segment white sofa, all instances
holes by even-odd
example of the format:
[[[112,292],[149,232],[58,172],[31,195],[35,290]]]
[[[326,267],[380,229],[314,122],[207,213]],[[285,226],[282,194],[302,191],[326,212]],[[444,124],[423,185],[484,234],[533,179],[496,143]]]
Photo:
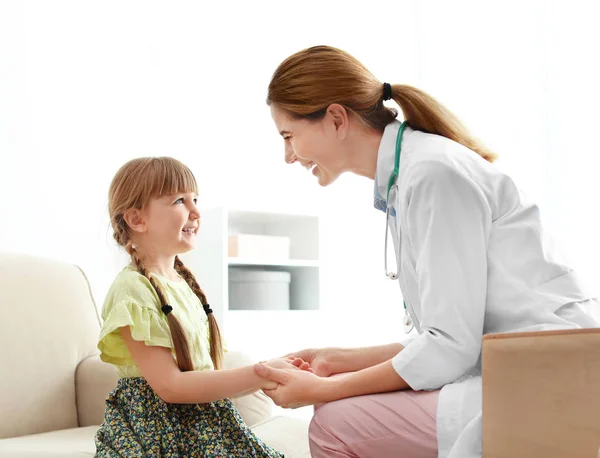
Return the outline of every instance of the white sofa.
[[[117,378],[113,367],[100,361],[96,346],[100,325],[99,315],[84,273],[76,266],[45,259],[15,254],[0,254],[0,458],[60,457],[64,458],[93,456],[95,451],[94,435],[103,417],[105,398],[116,383]],[[303,419],[284,416],[272,416],[272,402],[262,392],[234,400],[246,422],[258,436],[290,458],[310,457],[308,442],[308,423]],[[230,352],[226,358],[226,366],[231,367],[253,363],[241,353]]]

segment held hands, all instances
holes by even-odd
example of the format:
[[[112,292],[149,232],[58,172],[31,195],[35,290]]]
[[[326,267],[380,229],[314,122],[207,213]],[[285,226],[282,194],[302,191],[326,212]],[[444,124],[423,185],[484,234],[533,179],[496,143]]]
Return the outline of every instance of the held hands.
[[[273,360],[255,365],[255,372],[260,376],[277,385],[265,386],[263,390],[277,405],[289,408],[295,408],[326,401],[327,397],[326,390],[331,383],[327,378],[332,372],[328,361],[327,350],[308,349]]]
[[[260,362],[259,364],[270,368],[282,370],[305,371],[312,372],[312,369],[308,363],[301,358],[290,356],[286,356],[282,357]],[[263,383],[261,384],[261,388],[265,393],[270,390],[274,390],[279,386],[278,382],[263,377]]]

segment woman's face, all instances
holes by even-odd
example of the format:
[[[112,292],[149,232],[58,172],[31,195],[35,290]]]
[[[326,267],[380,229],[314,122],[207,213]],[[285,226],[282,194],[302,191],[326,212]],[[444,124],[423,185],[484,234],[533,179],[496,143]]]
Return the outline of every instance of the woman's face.
[[[340,117],[336,107],[332,105],[333,109],[328,109],[324,117],[316,121],[304,119],[294,119],[286,112],[280,109],[275,105],[271,105],[271,114],[278,131],[284,140],[285,161],[290,164],[298,162],[313,173],[321,186],[326,186],[334,182],[344,171],[344,153],[341,140],[345,137],[347,126],[347,118]]]

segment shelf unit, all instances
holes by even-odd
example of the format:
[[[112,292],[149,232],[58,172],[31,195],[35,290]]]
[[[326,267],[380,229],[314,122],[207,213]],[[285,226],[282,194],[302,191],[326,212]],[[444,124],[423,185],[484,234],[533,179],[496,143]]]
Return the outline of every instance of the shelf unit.
[[[291,214],[231,209],[220,207],[203,211],[196,249],[182,256],[182,260],[194,273],[200,285],[206,294],[230,349],[243,350],[258,358],[266,359],[314,345],[310,330],[316,322],[320,308],[319,219],[316,215]],[[285,271],[290,272],[290,310],[229,310],[229,271],[230,267]],[[290,259],[254,258],[237,258],[228,256],[228,237],[239,233],[262,235],[285,236],[290,238]]]

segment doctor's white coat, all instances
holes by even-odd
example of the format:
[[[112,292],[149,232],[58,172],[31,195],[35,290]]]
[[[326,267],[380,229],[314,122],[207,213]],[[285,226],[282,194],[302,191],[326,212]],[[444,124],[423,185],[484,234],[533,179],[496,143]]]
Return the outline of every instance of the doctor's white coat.
[[[390,194],[390,204],[395,209],[389,221],[399,268],[399,284],[418,334],[400,341],[405,347],[393,360],[394,369],[415,390],[441,390],[437,418],[439,458],[468,458],[481,456],[481,357],[482,335],[489,333],[594,327],[600,326],[592,315],[600,313],[600,305],[593,294],[584,289],[574,272],[563,261],[542,228],[538,207],[526,199],[507,175],[472,151],[446,138],[413,130],[407,127],[404,132],[398,181]],[[393,169],[396,139],[400,123],[395,121],[386,127],[378,153],[375,196],[386,196],[389,177]]]

